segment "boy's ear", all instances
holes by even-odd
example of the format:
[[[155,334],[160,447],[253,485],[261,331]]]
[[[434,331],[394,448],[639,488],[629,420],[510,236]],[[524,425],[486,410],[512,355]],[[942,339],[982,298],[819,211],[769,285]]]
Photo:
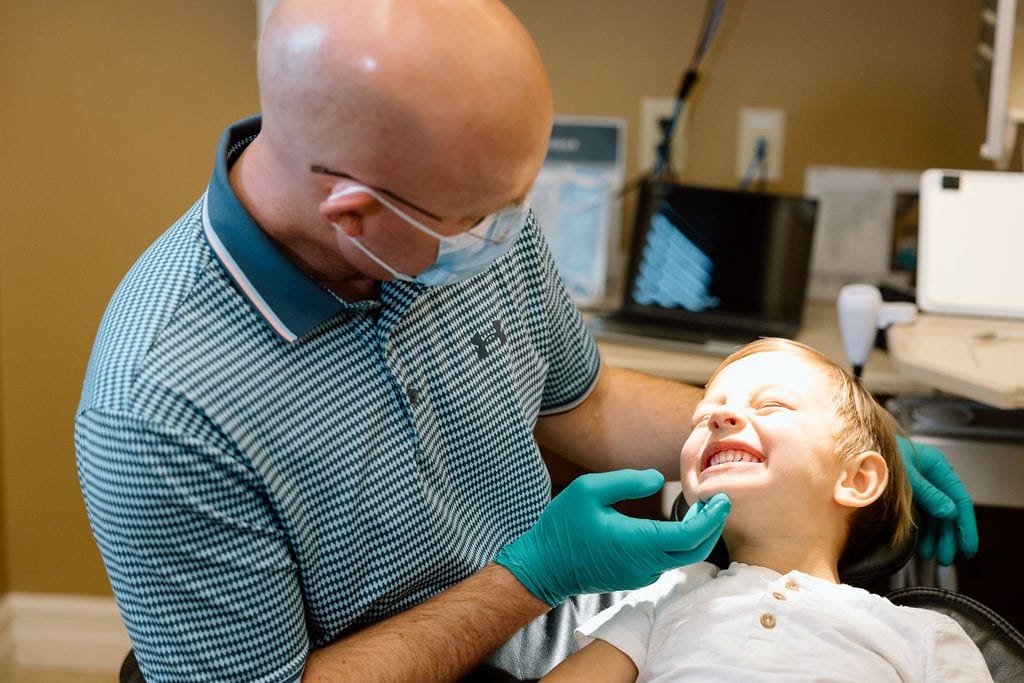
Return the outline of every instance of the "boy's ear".
[[[336,224],[347,233],[352,236],[358,236],[361,232],[361,217],[378,202],[372,195],[366,192],[353,192],[345,195],[333,195],[324,200],[318,207],[320,214],[332,223]]]
[[[884,458],[877,451],[865,451],[849,458],[841,464],[841,470],[835,486],[833,497],[838,504],[848,507],[859,508],[869,505],[879,498],[884,491],[888,481],[888,467]]]

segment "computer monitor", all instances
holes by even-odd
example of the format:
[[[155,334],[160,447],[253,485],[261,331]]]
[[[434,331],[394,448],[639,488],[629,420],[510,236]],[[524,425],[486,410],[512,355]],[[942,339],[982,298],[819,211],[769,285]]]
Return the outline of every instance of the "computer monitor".
[[[642,186],[630,252],[621,315],[667,328],[705,332],[739,339],[770,335],[796,336],[802,321],[817,206],[817,200],[799,196],[711,188],[649,181]]]

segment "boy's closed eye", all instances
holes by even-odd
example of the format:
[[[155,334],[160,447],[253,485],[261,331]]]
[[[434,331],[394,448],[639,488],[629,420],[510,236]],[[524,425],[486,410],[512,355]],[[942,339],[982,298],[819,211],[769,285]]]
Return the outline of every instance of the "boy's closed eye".
[[[758,401],[754,408],[759,411],[769,411],[778,409],[793,410],[794,406],[786,401],[778,399],[766,399]]]

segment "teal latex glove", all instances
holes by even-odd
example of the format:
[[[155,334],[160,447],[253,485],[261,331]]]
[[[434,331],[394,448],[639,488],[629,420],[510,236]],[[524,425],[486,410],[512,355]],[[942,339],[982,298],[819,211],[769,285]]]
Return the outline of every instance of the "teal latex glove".
[[[918,545],[918,556],[926,560],[934,556],[940,565],[949,565],[953,563],[957,550],[967,557],[972,557],[977,553],[979,541],[973,503],[966,489],[940,449],[931,446],[912,442],[902,437],[897,437],[900,452],[913,490],[914,502],[925,516],[920,522]]]
[[[571,595],[638,588],[650,584],[668,569],[704,560],[712,550],[720,535],[731,506],[726,495],[717,495],[706,503],[692,506],[683,520],[670,522],[634,518],[621,514],[610,506],[619,501],[645,497],[658,491],[664,483],[663,476],[655,470],[621,470],[580,476],[550,502],[535,525],[517,539],[500,550],[494,561],[507,568],[534,595],[553,607]]]

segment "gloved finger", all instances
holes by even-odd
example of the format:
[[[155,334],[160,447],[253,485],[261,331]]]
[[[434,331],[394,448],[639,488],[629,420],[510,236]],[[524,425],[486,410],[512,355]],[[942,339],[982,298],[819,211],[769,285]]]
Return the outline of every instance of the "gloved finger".
[[[929,481],[939,488],[950,498],[956,502],[970,500],[970,496],[965,486],[948,461],[942,451],[932,446],[923,445],[916,445],[920,450],[920,473]]]
[[[703,514],[705,509],[708,505],[713,503],[717,505],[730,502],[726,493],[718,493],[713,496],[707,501],[699,500],[688,508],[682,520],[684,522],[700,514]]]
[[[957,548],[956,541],[956,536],[953,522],[947,521],[941,521],[939,527],[939,531],[936,544],[936,559],[938,563],[943,566],[948,566],[954,563]]]
[[[681,522],[655,522],[661,548],[665,552],[681,551],[691,552],[709,540],[713,541],[708,553],[721,533],[731,508],[731,503],[726,495],[716,495],[706,504],[702,506],[693,505]]]
[[[954,555],[957,547],[966,556],[970,557],[976,554],[978,545],[977,525],[972,501],[966,488],[941,451],[932,446],[918,445],[921,450],[921,474],[932,482],[954,501],[956,511],[948,535],[954,538],[947,538],[947,528],[943,526],[937,537],[937,553],[940,562],[948,558],[944,564],[950,564],[954,558],[949,553],[952,546]]]
[[[967,557],[972,557],[977,554],[979,543],[979,538],[973,502],[969,499],[957,502],[958,512],[956,524],[956,539],[961,553]]]
[[[917,556],[922,560],[929,560],[934,556],[937,542],[937,531],[938,520],[931,517],[924,517],[920,524],[917,545]]]
[[[623,500],[643,498],[653,494],[662,488],[665,479],[661,473],[654,469],[642,470],[624,469],[614,471],[584,475],[576,480],[593,498],[599,505],[608,506]]]
[[[920,471],[913,467],[907,467],[906,469],[913,493],[914,502],[928,515],[944,519],[951,519],[955,517],[957,510],[955,502],[941,490],[931,483]]]
[[[665,570],[686,564],[691,564],[705,560],[709,557],[719,539],[721,534],[721,529],[719,532],[711,535],[702,541],[700,545],[693,549],[688,551],[671,551],[665,554],[672,561],[672,565],[665,567]]]

